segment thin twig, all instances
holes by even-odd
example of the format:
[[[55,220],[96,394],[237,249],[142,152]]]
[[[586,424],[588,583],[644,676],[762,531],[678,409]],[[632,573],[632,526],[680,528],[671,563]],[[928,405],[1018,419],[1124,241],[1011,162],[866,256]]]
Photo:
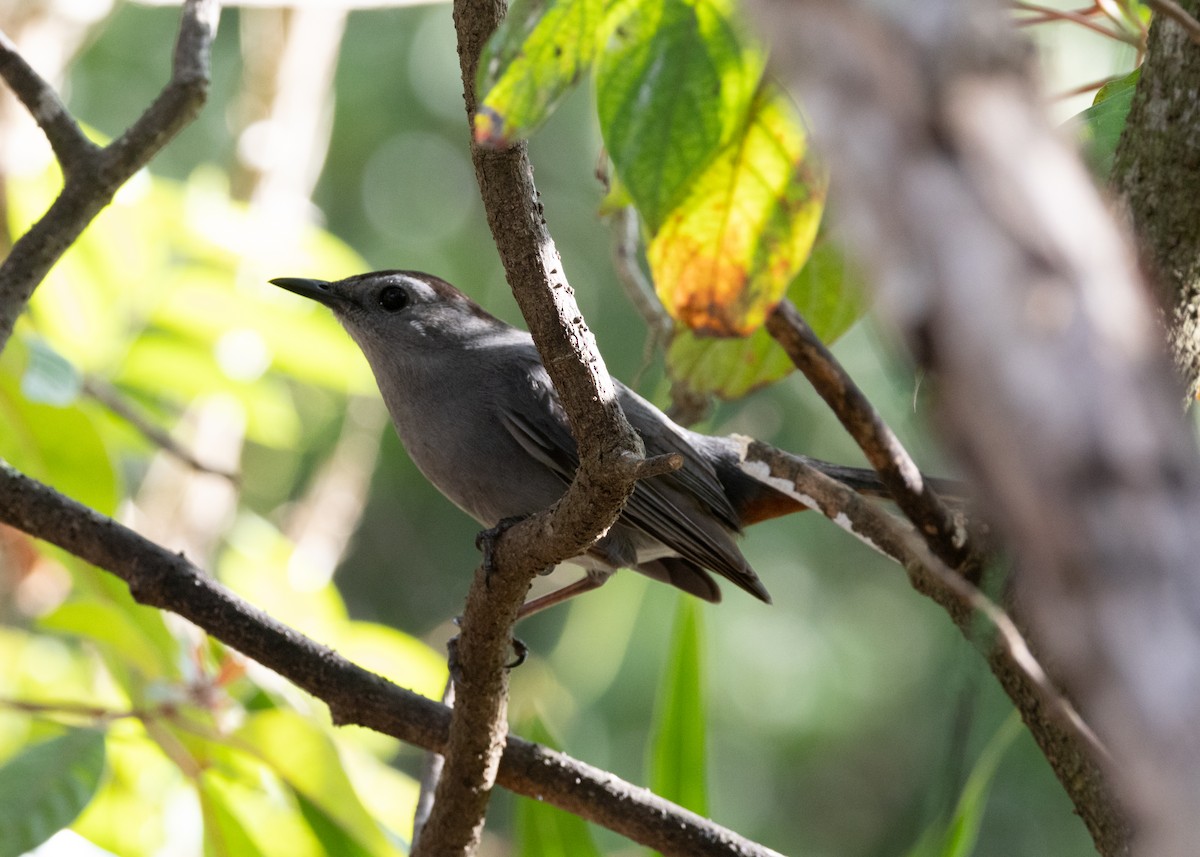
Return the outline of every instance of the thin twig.
[[[1084,84],[1073,88],[1069,90],[1057,93],[1051,97],[1055,100],[1061,100],[1096,91],[1109,84],[1124,77],[1124,75],[1113,75]]]
[[[414,815],[411,848],[416,848],[422,831],[432,811],[437,784],[440,780],[444,766],[444,758],[440,753],[426,751],[422,764],[420,780],[420,789]],[[449,708],[453,708],[455,692],[455,684],[453,676],[449,676],[445,685],[441,703]]]
[[[675,329],[674,323],[655,293],[653,284],[645,274],[638,260],[638,250],[640,239],[640,222],[634,206],[625,206],[612,216],[612,257],[615,270],[627,296],[647,325],[648,333],[643,349],[641,364],[631,383],[636,389],[639,378],[651,362],[655,349],[668,347]],[[694,390],[683,382],[673,381],[670,391],[671,406],[668,413],[673,420],[683,425],[692,425],[703,419],[712,409],[712,397]]]
[[[1005,667],[1001,681],[1018,682],[1040,697],[1041,702],[1057,719],[1057,728],[1070,733],[1092,751],[1095,761],[1111,763],[1109,752],[1064,694],[1054,686],[1009,615],[974,585],[937,558],[906,522],[892,516],[845,485],[810,465],[804,458],[748,438],[743,438],[742,467],[748,473],[821,513],[867,545],[897,561],[913,579],[918,589],[943,605],[966,638],[977,642],[981,639],[971,619],[971,610],[981,614],[995,627],[999,649],[990,655]],[[1024,707],[1021,714],[1028,720],[1041,714],[1035,709]]]
[[[1026,679],[1028,683],[1041,697],[1043,702],[1060,720],[1060,726],[1075,734],[1081,744],[1089,749],[1094,759],[1105,765],[1113,764],[1111,753],[1083,718],[1070,700],[1053,683],[1031,650],[1028,643],[1010,615],[972,583],[949,569],[935,557],[927,553],[923,544],[917,543],[915,550],[917,556],[928,571],[937,577],[942,586],[954,593],[965,603],[989,620],[996,631],[1002,652],[1011,663]]]
[[[1025,11],[1034,13],[1041,17],[1036,20],[1022,23],[1039,23],[1051,21],[1062,21],[1076,24],[1106,37],[1128,43],[1136,47],[1141,44],[1141,40],[1138,36],[1123,30],[1111,30],[1093,21],[1088,17],[1080,13],[1068,10],[1057,9],[1019,0],[1015,0],[1013,6],[1020,11]]]
[[[1143,0],[1156,13],[1164,15],[1179,24],[1185,31],[1193,43],[1200,46],[1200,21],[1177,3],[1173,0]]]
[[[0,708],[30,714],[59,716],[84,719],[90,721],[107,721],[136,718],[141,719],[148,716],[148,712],[138,709],[116,710],[103,707],[66,702],[40,702],[11,698],[0,698]]]
[[[0,520],[37,538],[43,539],[123,579],[139,603],[176,613],[249,658],[259,662],[327,704],[334,724],[364,726],[433,752],[446,752],[451,712],[438,703],[390,683],[288,627],[232,593],[186,559],[18,472],[0,459]],[[510,790],[552,804],[666,854],[724,857],[771,857],[776,853],[599,769],[512,735],[506,741],[496,782]]]
[[[236,484],[241,480],[239,474],[217,467],[213,467],[202,462],[189,450],[141,413],[114,388],[99,378],[89,377],[83,381],[83,392],[94,399],[131,426],[151,443],[196,471],[220,476]]]
[[[673,330],[673,322],[657,297],[653,285],[645,274],[639,261],[640,227],[638,215],[633,206],[624,206],[609,216],[611,239],[611,257],[615,271],[626,295],[647,326],[647,334],[640,367],[632,382],[632,386],[637,387],[638,378],[649,364],[655,349],[667,343]]]
[[[805,375],[863,451],[897,504],[915,525],[934,553],[952,568],[975,580],[981,568],[964,525],[938,496],[894,433],[858,386],[790,302],[784,300],[767,319],[767,329]]]

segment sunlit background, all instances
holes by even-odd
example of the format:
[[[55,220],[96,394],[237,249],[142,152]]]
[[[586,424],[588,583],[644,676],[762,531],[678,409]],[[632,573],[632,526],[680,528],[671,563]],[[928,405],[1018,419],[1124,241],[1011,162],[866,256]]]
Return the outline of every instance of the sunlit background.
[[[447,278],[503,319],[519,322],[485,224],[471,167],[449,6],[345,9],[322,3],[298,10],[226,9],[215,48],[212,94],[202,116],[124,190],[40,289],[0,368],[0,456],[191,558],[281,620],[425,694],[440,693],[444,647],[478,558],[472,542],[478,527],[422,481],[388,425],[363,359],[325,311],[266,285],[271,276],[342,277],[368,268],[415,268]],[[901,571],[814,514],[755,526],[743,548],[776,600],[770,608],[727,586],[725,604],[704,607],[710,813],[718,822],[789,855],[891,855],[911,852],[928,829],[951,817],[989,741],[999,754],[975,855],[1092,854],[1089,837],[1027,733],[1003,743],[1011,708],[977,654],[940,609],[910,589]],[[61,555],[17,561],[18,539],[0,554],[0,697],[54,708],[33,715],[0,701],[0,757],[52,732],[67,700],[121,711],[171,696],[230,665],[172,623],[174,655],[146,649],[156,631],[128,627],[117,583]],[[511,720],[519,733],[537,716],[567,753],[638,783],[646,782],[647,737],[679,595],[624,571],[602,589],[519,627],[532,659],[513,674]],[[323,709],[251,666],[249,678],[221,676],[212,692],[224,695],[192,742],[126,718],[111,726],[107,780],[75,829],[115,854],[200,855],[202,825],[221,821],[196,792],[186,759],[232,770],[244,764],[202,748],[204,737],[236,730],[281,768],[298,723],[278,710],[259,717],[242,681],[325,719]],[[162,87],[179,16],[176,8],[77,1],[6,3],[0,23],[45,75],[59,82],[72,111],[101,139],[120,134]],[[665,404],[661,358],[612,270],[610,225],[596,212],[604,191],[594,176],[601,149],[587,87],[574,94],[529,146],[547,218],[582,308],[612,373]],[[743,432],[791,450],[851,464],[862,458],[804,381],[794,377],[738,402],[720,404],[699,428],[716,433]],[[868,319],[837,343],[835,351],[929,473],[953,472],[923,417],[921,384]],[[409,836],[420,753],[357,729],[338,734],[340,761],[369,811],[402,838]],[[6,100],[0,113],[6,214],[14,238],[42,212],[58,186],[48,148],[19,108]],[[1048,92],[1059,94],[1131,68],[1135,49],[1066,23],[1030,28],[1044,49]],[[500,794],[489,816],[486,854],[522,853],[512,828],[517,799]],[[270,794],[224,785],[245,826],[283,824]],[[113,410],[115,402],[163,429],[212,473],[182,463]],[[271,834],[293,854],[322,853],[321,845],[296,832]],[[604,854],[638,853],[625,839],[593,831]],[[1063,121],[1090,103],[1089,92],[1050,105]],[[84,853],[78,841],[60,837],[43,853]]]

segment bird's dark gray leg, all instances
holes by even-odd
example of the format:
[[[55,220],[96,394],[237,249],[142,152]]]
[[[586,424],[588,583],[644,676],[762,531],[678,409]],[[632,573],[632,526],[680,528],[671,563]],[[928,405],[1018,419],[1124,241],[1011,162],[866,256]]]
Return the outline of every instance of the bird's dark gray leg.
[[[447,643],[447,661],[451,684],[457,685],[463,682],[463,674],[458,656],[459,635],[454,635]],[[528,657],[529,651],[528,645],[515,636],[510,639],[514,654],[513,660],[504,667],[509,670],[515,669],[525,663]],[[460,616],[454,619],[456,625],[460,624]]]
[[[495,573],[494,554],[496,540],[506,531],[522,521],[529,516],[513,516],[502,519],[493,527],[480,531],[476,536],[475,545],[482,555],[481,563],[485,578],[485,583],[490,583],[491,577]]]

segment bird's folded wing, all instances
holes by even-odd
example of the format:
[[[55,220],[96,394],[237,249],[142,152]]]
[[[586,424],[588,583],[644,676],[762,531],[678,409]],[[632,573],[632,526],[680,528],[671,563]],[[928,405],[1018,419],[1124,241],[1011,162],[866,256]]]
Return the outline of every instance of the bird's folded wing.
[[[691,444],[649,404],[621,386],[621,402],[635,428],[642,435],[649,455],[677,453],[685,459],[681,470],[638,483],[623,513],[629,523],[684,557],[727,578],[756,595],[763,588],[732,541],[729,531],[737,531],[736,517],[716,473]],[[578,467],[578,453],[565,413],[542,365],[527,366],[526,381],[514,386],[522,392],[507,402],[500,421],[529,455],[544,464],[568,483]]]

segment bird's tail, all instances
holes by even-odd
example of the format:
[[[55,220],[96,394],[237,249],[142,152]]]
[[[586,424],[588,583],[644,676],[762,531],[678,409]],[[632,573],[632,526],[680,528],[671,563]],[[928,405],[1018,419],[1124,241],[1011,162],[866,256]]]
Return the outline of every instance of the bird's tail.
[[[890,499],[891,495],[874,469],[841,465],[803,456],[796,456],[813,468],[845,485],[858,493],[868,496]],[[954,479],[924,476],[924,483],[944,499],[961,502],[966,499],[966,489],[963,483]]]
[[[722,454],[717,457],[717,471],[743,526],[804,509],[804,505],[793,496],[780,491],[745,471],[741,465],[746,439],[735,437],[710,439],[720,445]],[[874,469],[837,464],[801,455],[785,453],[863,495],[891,500],[891,495]],[[945,499],[957,504],[964,503],[968,495],[964,483],[951,479],[926,477],[924,483]]]

